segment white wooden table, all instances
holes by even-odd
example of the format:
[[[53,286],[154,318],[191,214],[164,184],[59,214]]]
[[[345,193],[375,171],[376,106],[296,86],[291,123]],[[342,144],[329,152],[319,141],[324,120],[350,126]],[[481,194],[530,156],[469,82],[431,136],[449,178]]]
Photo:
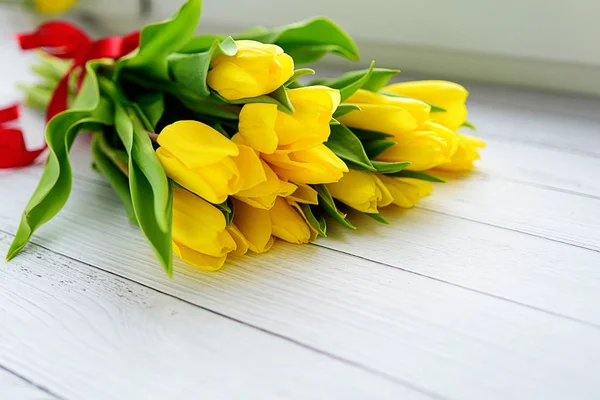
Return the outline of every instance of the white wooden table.
[[[71,199],[61,214],[39,231],[21,255],[8,263],[0,261],[0,399],[501,399],[600,399],[600,100],[471,85],[470,117],[488,143],[477,173],[456,182],[436,186],[434,194],[412,210],[387,212],[391,227],[355,216],[358,232],[349,232],[330,223],[328,239],[302,247],[280,243],[268,254],[234,259],[219,273],[199,272],[176,261],[174,279],[167,279],[138,229],[129,223],[118,200],[102,177],[90,171],[85,139],[74,147],[75,179]],[[0,253],[5,253],[15,233],[20,215],[41,174],[41,165],[0,173]],[[2,49],[2,79],[0,95],[7,102],[18,95],[11,87],[19,79],[29,79],[22,56],[4,41]],[[24,116],[32,146],[41,140],[41,118]]]

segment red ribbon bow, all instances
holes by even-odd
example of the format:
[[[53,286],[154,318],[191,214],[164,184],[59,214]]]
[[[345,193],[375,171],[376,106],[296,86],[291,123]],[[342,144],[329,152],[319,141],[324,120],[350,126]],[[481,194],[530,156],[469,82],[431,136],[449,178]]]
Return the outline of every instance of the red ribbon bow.
[[[140,35],[138,31],[122,37],[116,36],[103,38],[96,41],[92,40],[88,35],[75,25],[61,21],[52,21],[40,25],[36,31],[17,35],[17,39],[22,50],[27,50],[40,48],[48,54],[58,58],[73,60],[73,64],[61,79],[52,95],[46,114],[47,121],[57,114],[67,109],[68,91],[69,78],[76,69],[82,69],[78,79],[78,89],[83,81],[85,74],[85,64],[91,60],[105,58],[117,59],[129,53],[138,47]],[[18,119],[18,106],[13,106],[8,108],[0,110],[0,168],[7,168],[23,166],[31,164],[35,159],[46,147],[33,151],[26,151],[22,130],[2,127],[3,123]]]
[[[0,110],[0,169],[26,166],[30,164],[45,150],[46,146],[32,151],[27,150],[22,131],[19,129],[7,127],[4,124],[17,120],[19,116],[19,105],[14,105]]]

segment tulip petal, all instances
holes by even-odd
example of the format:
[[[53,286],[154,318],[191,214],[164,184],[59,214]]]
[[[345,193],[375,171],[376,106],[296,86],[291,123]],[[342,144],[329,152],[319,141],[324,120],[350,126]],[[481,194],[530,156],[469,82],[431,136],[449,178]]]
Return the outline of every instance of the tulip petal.
[[[226,255],[215,257],[200,253],[175,242],[173,242],[172,246],[175,254],[184,261],[189,264],[207,271],[216,271],[222,268],[227,257]]]
[[[211,127],[198,121],[194,121],[182,120],[174,123],[165,127],[159,135],[158,140],[159,145],[173,155],[188,168],[198,168],[218,162],[229,156],[238,156],[238,147],[230,140]]]
[[[300,203],[318,205],[318,192],[311,187],[305,184],[296,184],[297,188],[293,193],[289,195],[289,199]]]
[[[250,146],[261,153],[271,154],[277,149],[278,139],[275,129],[275,125],[278,113],[276,104],[258,103],[249,103],[244,105],[240,113],[239,120],[239,135],[244,139],[244,143]]]
[[[254,208],[240,201],[234,200],[235,213],[234,214],[234,224],[244,236],[248,242],[249,249],[256,253],[262,253],[268,251],[273,243],[272,236],[272,227],[269,215],[269,211]]]
[[[226,228],[228,232],[236,243],[236,249],[229,254],[234,256],[238,256],[246,254],[249,248],[249,244],[247,240],[239,229],[235,225],[231,225]]]
[[[253,148],[249,147],[250,146],[239,145],[239,155],[233,159],[240,173],[240,178],[241,184],[236,192],[231,193],[234,194],[237,192],[248,190],[267,181],[267,177],[263,163]]]
[[[284,198],[278,197],[273,207],[269,212],[272,225],[273,236],[288,242],[297,244],[308,243],[311,237],[311,233],[308,224],[303,218]]]
[[[263,157],[272,167],[280,178],[297,183],[314,184],[337,182],[348,169],[344,162],[340,159],[329,149],[325,145],[321,145],[305,150],[296,151],[287,154],[278,152],[271,155],[263,155]]]
[[[393,204],[403,208],[411,208],[415,206],[419,200],[431,194],[433,189],[431,183],[426,181],[409,178],[392,177],[384,175],[379,175],[379,178],[383,184],[387,187],[394,199]]]
[[[170,153],[161,147],[155,151],[168,177],[172,179],[182,186],[195,193],[206,200],[214,204],[219,204],[225,201],[230,191],[230,185],[234,185],[237,180],[237,168],[233,165],[236,169],[232,171],[230,163],[234,163],[229,159],[226,159],[227,163],[219,163],[196,170],[189,169]]]
[[[355,111],[338,118],[339,121],[350,127],[381,132],[393,135],[398,135],[413,131],[419,127],[419,123],[411,113],[403,108],[392,105],[366,104],[359,103],[360,110]]]
[[[174,242],[198,252],[215,257],[220,257],[225,255],[237,247],[234,241],[226,230],[226,223],[224,215],[215,207],[192,193],[180,188],[175,188],[173,196],[173,214],[172,237]]]

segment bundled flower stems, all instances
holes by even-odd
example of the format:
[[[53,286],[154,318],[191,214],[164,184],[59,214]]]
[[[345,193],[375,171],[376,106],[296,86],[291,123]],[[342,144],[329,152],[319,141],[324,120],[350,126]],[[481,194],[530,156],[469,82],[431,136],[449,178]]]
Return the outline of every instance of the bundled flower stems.
[[[12,258],[24,247],[36,229],[53,217],[65,205],[71,189],[71,169],[68,153],[75,136],[82,131],[93,133],[91,148],[94,168],[105,176],[123,203],[131,221],[139,226],[168,274],[172,274],[172,252],[193,266],[212,271],[220,269],[228,257],[267,252],[276,239],[303,245],[325,235],[328,222],[356,229],[347,218],[348,209],[355,209],[387,224],[378,211],[387,206],[410,208],[433,191],[431,182],[440,182],[434,171],[463,171],[472,169],[483,141],[457,131],[470,125],[466,120],[466,89],[447,81],[417,81],[387,84],[400,71],[371,67],[330,79],[306,80],[313,70],[299,67],[317,61],[329,52],[356,61],[359,52],[351,38],[329,19],[317,18],[274,29],[257,28],[229,37],[211,35],[194,36],[201,14],[201,0],[188,0],[171,19],[146,26],[140,33],[94,41],[78,28],[63,22],[46,22],[34,32],[18,36],[22,49],[40,48],[48,54],[36,69],[43,82],[25,89],[29,104],[47,108],[46,142],[50,152],[40,183],[26,208],[7,258]]]

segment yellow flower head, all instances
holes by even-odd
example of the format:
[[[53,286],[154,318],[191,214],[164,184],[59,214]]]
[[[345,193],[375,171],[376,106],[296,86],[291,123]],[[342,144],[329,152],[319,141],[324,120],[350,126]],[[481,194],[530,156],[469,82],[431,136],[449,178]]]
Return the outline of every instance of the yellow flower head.
[[[427,80],[425,81],[415,81],[398,83],[387,86],[383,90],[397,94],[407,96],[445,108],[447,112],[433,112],[431,118],[436,122],[455,132],[466,120],[467,115],[466,100],[469,93],[463,86],[453,82],[438,80]]]
[[[458,137],[456,133],[443,126],[433,122],[426,122],[421,130],[395,136],[392,140],[398,142],[376,158],[380,161],[393,162],[407,161],[413,163],[406,169],[420,171],[430,169],[445,163],[449,162],[457,150],[458,146]]]
[[[344,102],[358,105],[361,110],[354,111],[338,118],[339,121],[350,127],[381,132],[393,135],[400,135],[404,133],[410,132],[422,126],[430,117],[430,106],[424,102],[410,98],[396,97],[387,96],[365,90],[360,89]]]
[[[459,139],[458,148],[448,163],[441,164],[436,168],[441,170],[458,172],[470,170],[474,168],[474,161],[480,158],[478,149],[486,146],[485,142],[477,138],[464,134],[457,134]]]
[[[35,0],[35,10],[41,14],[50,15],[57,15],[65,13],[71,9],[77,2],[77,0]]]
[[[384,207],[392,203],[394,199],[391,193],[375,174],[351,169],[350,171],[346,173],[340,181],[336,183],[328,184],[327,188],[333,197],[353,208],[366,213],[378,213],[378,207]]]
[[[285,83],[294,73],[294,60],[278,46],[249,40],[240,40],[235,42],[239,50],[234,56],[221,55],[211,62],[212,68],[208,73],[207,82],[210,87],[228,100],[236,100],[261,96],[273,92]]]
[[[394,177],[383,175],[379,175],[380,180],[386,187],[394,198],[393,204],[403,208],[411,208],[415,206],[419,200],[431,194],[433,189],[431,183],[426,181],[409,178]]]
[[[214,270],[221,268],[228,254],[237,248],[236,242],[227,231],[225,217],[217,208],[189,191],[176,187],[173,192],[173,215],[172,236],[174,252],[181,258],[188,263],[203,269]]]
[[[342,178],[344,172],[348,171],[346,164],[329,149],[323,144],[308,149],[296,151],[288,153],[278,151],[272,154],[262,154],[263,159],[268,162],[280,178],[300,184],[318,184],[336,182]]]
[[[158,138],[159,147],[156,152],[167,175],[181,185],[212,203],[219,204],[226,200],[227,196],[250,188],[267,180],[266,173],[259,157],[250,147],[236,144],[209,126],[197,121],[179,121],[164,128]]]
[[[288,96],[295,110],[292,115],[278,110],[275,104],[251,103],[244,105],[240,114],[239,133],[246,143],[261,153],[272,154],[276,149],[285,151],[303,150],[326,142],[330,134],[330,122],[333,114],[340,102],[340,94],[338,90],[323,86],[311,86],[287,90]]]
[[[268,251],[272,246],[274,242],[272,235],[272,226],[270,218],[269,211],[262,209],[256,209],[245,203],[234,199],[234,218],[233,223],[246,240],[250,251],[257,253],[262,253]]]

